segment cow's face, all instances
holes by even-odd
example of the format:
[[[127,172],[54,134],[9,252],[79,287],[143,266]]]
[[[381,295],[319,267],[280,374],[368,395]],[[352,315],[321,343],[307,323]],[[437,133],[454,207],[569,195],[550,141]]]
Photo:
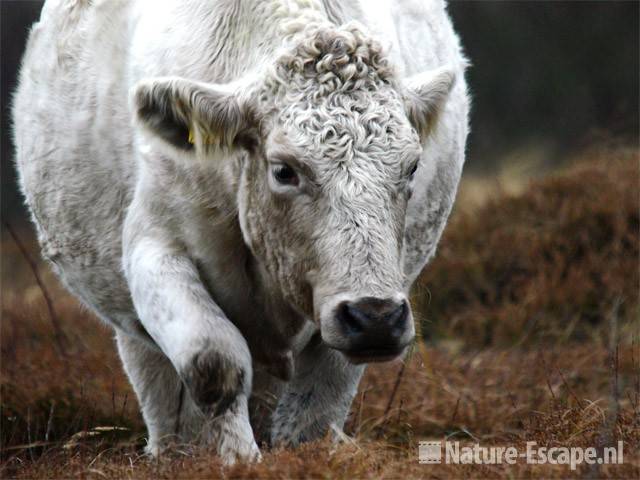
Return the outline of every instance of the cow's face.
[[[378,45],[352,26],[339,29],[315,28],[287,55],[280,58],[265,77],[248,89],[232,93],[199,84],[182,96],[173,110],[165,105],[163,118],[155,119],[144,110],[151,97],[159,97],[156,84],[143,86],[136,96],[140,118],[170,139],[183,142],[190,130],[196,148],[215,156],[212,149],[243,149],[237,175],[237,207],[245,241],[274,286],[293,307],[319,324],[323,341],[356,362],[391,359],[402,353],[415,334],[404,280],[402,252],[407,204],[425,139],[447,97],[454,76],[445,68],[418,76],[403,84],[397,82]],[[182,130],[175,131],[176,118],[184,118]],[[167,126],[166,111],[175,117]],[[170,83],[174,92],[186,87]],[[182,142],[181,149],[192,148]]]

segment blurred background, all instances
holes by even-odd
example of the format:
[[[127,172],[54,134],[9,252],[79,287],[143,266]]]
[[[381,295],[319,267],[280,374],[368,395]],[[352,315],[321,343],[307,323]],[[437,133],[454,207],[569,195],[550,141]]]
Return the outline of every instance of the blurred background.
[[[552,166],[563,158],[567,152],[612,137],[638,143],[639,119],[638,75],[640,54],[638,38],[639,20],[639,1],[475,1],[453,0],[448,7],[472,65],[467,74],[473,98],[472,126],[466,168],[469,173],[490,173],[509,164],[525,161],[528,167]],[[42,1],[1,0],[2,26],[2,215],[21,218],[24,214],[15,186],[15,176],[12,164],[8,106],[28,27],[38,18]]]
[[[467,160],[458,198],[435,258],[416,283],[412,299],[420,341],[406,361],[370,366],[354,402],[346,430],[358,443],[337,448],[329,441],[300,450],[266,453],[262,464],[229,473],[229,478],[364,477],[419,478],[428,473],[415,459],[418,440],[447,438],[490,445],[524,445],[529,439],[548,446],[603,446],[625,441],[624,466],[581,468],[576,473],[547,465],[484,468],[429,465],[428,475],[440,478],[564,478],[572,476],[640,479],[640,242],[639,181],[640,1],[449,1],[449,11],[471,63],[468,73],[473,105]],[[140,460],[145,431],[131,388],[121,368],[109,330],[67,293],[42,260],[15,182],[8,109],[28,27],[39,16],[41,1],[0,0],[2,74],[2,222],[0,420],[0,477],[201,478],[211,471],[212,458],[185,454],[181,462],[155,465]]]

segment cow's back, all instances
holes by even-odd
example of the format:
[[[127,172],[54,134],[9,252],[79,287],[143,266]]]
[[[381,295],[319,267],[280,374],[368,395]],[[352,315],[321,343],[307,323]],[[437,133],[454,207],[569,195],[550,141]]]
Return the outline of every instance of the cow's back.
[[[36,225],[43,255],[52,262],[56,271],[67,285],[104,318],[124,326],[132,319],[133,310],[120,265],[122,223],[131,195],[134,167],[131,151],[132,137],[129,114],[126,110],[127,88],[124,71],[127,40],[126,17],[127,1],[113,0],[102,2],[50,0],[45,4],[40,21],[33,26],[22,65],[13,111],[16,158],[21,186]]]

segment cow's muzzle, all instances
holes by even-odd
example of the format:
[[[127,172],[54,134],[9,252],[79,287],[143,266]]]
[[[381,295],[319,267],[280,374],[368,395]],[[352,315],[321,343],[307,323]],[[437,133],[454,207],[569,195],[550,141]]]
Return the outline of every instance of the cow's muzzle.
[[[402,354],[413,338],[414,332],[410,307],[406,299],[398,300],[371,297],[365,297],[352,301],[342,301],[336,306],[333,316],[334,327],[339,333],[342,338],[334,348],[340,351],[353,363],[361,363],[378,362],[391,360]]]

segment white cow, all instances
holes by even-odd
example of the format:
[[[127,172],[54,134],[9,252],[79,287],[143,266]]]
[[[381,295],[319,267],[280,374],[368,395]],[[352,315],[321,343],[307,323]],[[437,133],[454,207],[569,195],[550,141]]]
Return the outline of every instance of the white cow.
[[[294,445],[342,427],[366,362],[389,360],[402,354],[415,335],[407,296],[410,286],[434,252],[452,205],[464,159],[469,104],[464,76],[465,61],[442,0],[382,2],[318,0],[49,0],[30,34],[14,105],[15,140],[21,184],[35,223],[43,253],[68,288],[115,330],[120,356],[137,395],[149,433],[148,451],[154,454],[176,441],[212,445],[227,463],[260,457],[256,439]]]

